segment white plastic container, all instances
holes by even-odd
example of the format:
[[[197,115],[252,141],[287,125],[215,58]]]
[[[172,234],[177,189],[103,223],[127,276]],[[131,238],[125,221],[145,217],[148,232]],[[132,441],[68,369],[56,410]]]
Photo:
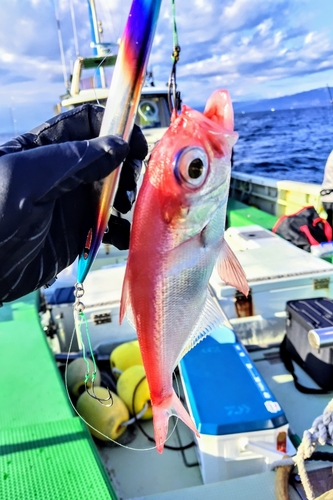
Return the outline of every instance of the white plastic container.
[[[92,348],[96,349],[99,344],[108,344],[112,345],[128,341],[137,338],[134,328],[130,325],[125,316],[123,323],[119,326],[119,314],[122,286],[126,265],[126,261],[119,264],[111,265],[104,268],[91,271],[86,278],[84,285],[85,292],[82,301],[85,306],[84,313],[86,317]],[[58,335],[61,352],[68,352],[74,327],[74,321],[73,304],[74,300],[73,289],[73,280],[65,280],[61,275],[56,283],[58,288],[53,287],[53,295],[48,292],[47,301],[51,305],[53,317],[58,325]],[[71,347],[71,353],[81,349],[81,339],[77,338],[75,333]],[[84,327],[82,327],[82,341],[87,351],[89,346]]]
[[[257,432],[242,433],[219,436],[206,435],[201,434],[199,439],[197,439],[197,453],[200,466],[200,469],[204,484],[216,482],[268,471],[270,464],[277,460],[282,458],[283,454],[277,454],[275,444],[279,435],[283,432],[288,433],[288,424],[277,429],[268,430],[264,430]],[[288,437],[287,440],[287,454],[293,455],[295,450]]]
[[[234,288],[225,284],[214,269],[211,279],[211,284],[224,311],[241,340],[246,344],[254,344],[267,345],[281,342],[285,331],[285,310],[287,301],[315,297],[333,297],[333,265],[302,250],[271,232],[259,226],[232,227],[226,231],[225,238],[245,270],[250,288],[251,294],[247,300]]]

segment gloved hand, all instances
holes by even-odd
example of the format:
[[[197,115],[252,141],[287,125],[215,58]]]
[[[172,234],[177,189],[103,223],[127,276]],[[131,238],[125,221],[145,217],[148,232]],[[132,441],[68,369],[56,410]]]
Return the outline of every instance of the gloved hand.
[[[83,250],[87,234],[96,219],[97,204],[103,178],[120,165],[125,158],[115,202],[115,209],[123,213],[130,210],[136,195],[136,184],[141,168],[141,163],[147,153],[147,143],[139,127],[134,128],[129,145],[119,137],[98,137],[104,109],[99,106],[85,105],[53,118],[32,131],[14,139],[0,147],[0,302],[14,300],[52,281],[61,270],[70,265]],[[121,249],[128,248],[130,225],[127,220],[114,217],[109,222],[109,231],[106,236],[108,243],[114,244]]]

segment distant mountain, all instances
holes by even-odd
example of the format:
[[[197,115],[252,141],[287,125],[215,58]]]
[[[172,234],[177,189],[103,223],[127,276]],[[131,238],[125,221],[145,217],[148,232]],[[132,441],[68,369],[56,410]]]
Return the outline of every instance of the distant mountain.
[[[248,112],[276,110],[294,109],[301,108],[314,107],[331,106],[329,92],[327,87],[325,87],[308,91],[271,99],[265,99],[253,101],[245,101],[233,102],[234,112]],[[333,96],[333,89],[330,90]]]

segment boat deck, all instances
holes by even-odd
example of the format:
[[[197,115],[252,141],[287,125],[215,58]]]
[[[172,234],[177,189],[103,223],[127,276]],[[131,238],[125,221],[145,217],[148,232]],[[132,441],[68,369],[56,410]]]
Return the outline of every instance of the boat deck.
[[[275,472],[266,472],[249,476],[236,478],[213,484],[203,485],[196,454],[194,448],[184,451],[185,459],[189,466],[185,465],[184,459],[180,451],[165,450],[162,455],[158,455],[155,450],[145,451],[133,451],[118,447],[114,448],[99,446],[100,455],[113,484],[120,499],[174,500],[183,499],[200,500],[204,497],[208,500],[227,498],[232,498],[236,500],[275,500]],[[309,428],[316,417],[322,414],[323,410],[331,399],[331,395],[304,395],[295,389],[291,376],[286,370],[279,358],[277,349],[264,349],[250,354],[257,368],[285,412],[291,428],[292,432],[301,437],[304,430]],[[142,450],[151,446],[146,438],[139,432],[137,436],[128,446]],[[181,444],[189,443],[192,439],[191,433],[181,422],[177,422],[181,438]],[[311,387],[317,387],[315,383],[297,366],[295,370],[301,382]],[[180,444],[176,433],[174,433],[168,443],[176,447]],[[145,429],[151,436],[153,432],[150,423],[145,423]],[[290,500],[299,498],[290,487]],[[325,446],[320,451],[331,451],[331,447]],[[133,454],[137,455],[133,460]]]
[[[240,201],[230,198],[228,203],[227,220],[227,225],[230,226],[237,227],[253,225],[258,225],[265,228],[265,229],[272,230],[273,227],[278,219],[277,217],[261,210],[260,210],[254,206],[249,206],[245,204]]]
[[[1,409],[0,430],[0,468],[1,472],[0,493],[1,500],[46,500],[73,500],[92,499],[107,500],[116,496],[98,455],[94,444],[86,427],[79,417],[75,417],[67,397],[62,380],[43,332],[41,328],[36,306],[37,294],[31,294],[22,299],[6,305],[0,309],[0,361],[2,382],[0,388]]]
[[[138,451],[107,445],[95,445],[82,421],[73,415],[63,384],[40,326],[35,306],[36,296],[32,294],[24,299],[4,306],[0,311],[0,323],[2,382],[0,390],[2,404],[0,437],[1,444],[2,500],[22,499],[76,499],[92,498],[107,499],[111,498],[126,499],[201,499],[203,494],[207,500],[218,498],[269,500],[275,498],[274,488],[275,472],[268,472],[203,486],[194,447],[185,452],[186,466],[181,451],[165,450],[161,456],[153,449],[149,451]],[[301,436],[304,430],[310,427],[314,418],[321,414],[331,397],[327,395],[303,395],[294,388],[291,377],[280,362],[276,348],[253,352],[251,356],[261,374],[285,411],[293,432]],[[153,446],[138,430],[136,437],[128,446],[142,450]],[[181,422],[176,426],[181,435],[182,445],[190,442],[193,438],[190,431]],[[296,368],[301,380],[309,385],[315,385],[300,368]],[[178,433],[174,432],[168,443],[179,447]],[[151,423],[147,422],[144,428],[152,436]],[[290,499],[297,498],[291,490]]]
[[[93,441],[86,427],[74,413],[69,403],[63,383],[41,327],[36,307],[36,293],[0,308],[0,361],[2,370],[0,436],[0,465],[1,471],[0,498],[4,500],[43,500],[110,499],[191,500],[231,498],[235,500],[272,500],[276,498],[274,492],[275,472],[266,472],[203,486],[195,448],[190,448],[183,455],[181,451],[165,450],[161,456],[154,450],[141,451],[153,446],[140,431],[136,429],[136,437],[128,446],[142,450],[136,451],[116,446],[97,444]],[[262,376],[284,410],[293,432],[301,437],[304,430],[309,428],[316,417],[321,415],[331,396],[327,395],[307,395],[299,393],[294,387],[292,380],[279,359],[277,349],[268,349],[252,352],[251,356]],[[258,210],[231,200],[229,204],[229,224],[238,225],[260,224],[270,230],[276,219]],[[180,421],[167,444],[179,447],[178,430],[183,445],[194,439],[191,433]],[[296,367],[301,382],[315,386],[302,370]],[[151,423],[147,422],[143,427],[152,436]],[[299,498],[290,487],[290,500]]]

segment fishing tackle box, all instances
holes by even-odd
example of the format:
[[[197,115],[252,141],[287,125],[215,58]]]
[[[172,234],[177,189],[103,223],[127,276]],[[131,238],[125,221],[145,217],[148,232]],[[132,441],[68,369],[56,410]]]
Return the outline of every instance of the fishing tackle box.
[[[243,345],[238,341],[234,332],[226,327],[221,327],[207,337],[184,356],[179,365],[182,383],[188,408],[200,434],[197,440],[197,451],[203,482],[210,483],[266,471],[269,464],[280,458],[286,453],[293,455],[295,451],[288,437],[288,424],[284,412],[257,370]]]
[[[225,238],[240,262],[247,276],[250,291],[248,299],[234,288],[224,283],[214,269],[210,282],[219,302],[241,341],[246,345],[259,345],[264,346],[281,343],[286,331],[286,303],[291,300],[305,299],[311,297],[333,297],[333,265],[293,245],[272,232],[257,225],[240,227],[232,227],[226,230]]]
[[[288,353],[290,357],[300,365],[320,387],[326,390],[333,390],[333,300],[325,297],[301,300],[289,301],[286,306],[287,317],[286,324],[286,336],[283,343],[283,357]]]

